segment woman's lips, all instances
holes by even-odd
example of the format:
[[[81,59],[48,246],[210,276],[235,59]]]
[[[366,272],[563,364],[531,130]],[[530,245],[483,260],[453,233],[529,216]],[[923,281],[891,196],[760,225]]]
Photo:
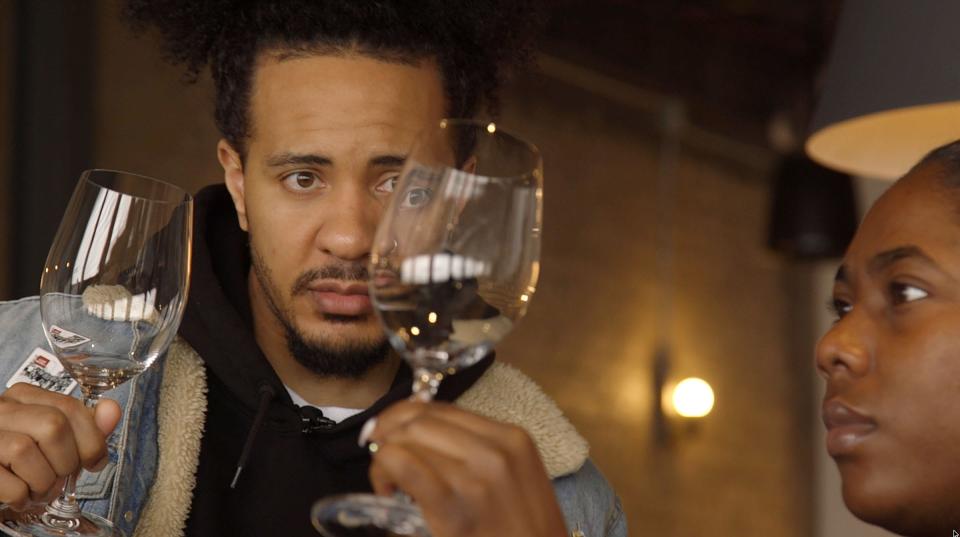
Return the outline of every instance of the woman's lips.
[[[838,400],[832,399],[825,402],[822,409],[823,423],[827,429],[826,444],[828,453],[834,457],[850,453],[877,429],[877,422],[872,418],[860,413]]]
[[[349,316],[357,316],[366,315],[372,312],[372,308],[366,284],[356,284],[346,285],[329,283],[310,286],[309,294],[318,310],[325,314]]]

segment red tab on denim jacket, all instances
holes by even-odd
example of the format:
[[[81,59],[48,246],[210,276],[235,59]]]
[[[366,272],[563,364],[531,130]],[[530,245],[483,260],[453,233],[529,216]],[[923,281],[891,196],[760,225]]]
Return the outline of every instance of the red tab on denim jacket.
[[[57,357],[44,349],[38,347],[34,350],[6,383],[8,389],[14,384],[22,382],[38,386],[44,389],[63,394],[70,394],[78,383],[66,374],[63,366]]]

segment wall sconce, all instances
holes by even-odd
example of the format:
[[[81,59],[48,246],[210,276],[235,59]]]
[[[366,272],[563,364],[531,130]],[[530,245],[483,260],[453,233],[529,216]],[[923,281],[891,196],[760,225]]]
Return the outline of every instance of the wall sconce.
[[[701,378],[689,377],[675,383],[668,380],[670,362],[667,348],[660,348],[655,355],[653,380],[654,438],[657,445],[668,446],[680,435],[693,434],[703,419],[712,411],[715,401],[715,394],[710,384]]]

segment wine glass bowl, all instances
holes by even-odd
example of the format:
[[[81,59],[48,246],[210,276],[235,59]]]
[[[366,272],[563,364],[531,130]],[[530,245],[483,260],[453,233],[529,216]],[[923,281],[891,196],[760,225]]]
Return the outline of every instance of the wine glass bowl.
[[[424,134],[407,159],[402,177],[377,232],[371,254],[371,298],[392,345],[418,374],[438,378],[482,360],[525,313],[538,279],[542,207],[542,176],[539,152],[532,145],[496,128],[495,124],[464,120],[445,120],[435,129]],[[414,388],[420,399],[427,394]]]
[[[85,397],[96,398],[143,371],[157,359],[173,340],[185,307],[189,284],[190,238],[192,230],[192,202],[189,194],[179,188],[145,176],[93,169],[83,175],[50,251],[41,277],[40,294],[42,324],[50,346],[63,363],[68,374],[77,380]]]
[[[444,377],[484,359],[526,312],[538,282],[542,213],[542,162],[536,147],[485,121],[448,119],[422,133],[408,155],[392,196],[375,234],[370,257],[370,299],[392,345],[413,370],[413,400],[432,401]],[[403,493],[391,498],[353,494],[323,499],[315,503],[311,515],[315,527],[326,537],[344,537],[377,528],[386,534],[430,536],[420,509]]]

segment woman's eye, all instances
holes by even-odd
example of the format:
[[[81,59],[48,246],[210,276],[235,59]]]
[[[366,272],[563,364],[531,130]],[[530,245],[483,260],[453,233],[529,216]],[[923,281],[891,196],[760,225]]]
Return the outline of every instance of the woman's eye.
[[[844,300],[835,298],[828,301],[828,308],[835,316],[838,320],[841,319],[852,310],[852,305]]]
[[[923,299],[929,296],[927,292],[919,287],[907,284],[899,283],[894,282],[890,284],[890,291],[892,303],[896,305],[912,302]]]
[[[318,176],[311,172],[297,171],[299,172],[293,172],[283,177],[282,181],[285,187],[294,192],[305,192],[314,190],[322,185]]]
[[[432,189],[421,187],[412,187],[405,192],[405,193],[401,203],[401,208],[417,208],[426,205],[432,197]]]

